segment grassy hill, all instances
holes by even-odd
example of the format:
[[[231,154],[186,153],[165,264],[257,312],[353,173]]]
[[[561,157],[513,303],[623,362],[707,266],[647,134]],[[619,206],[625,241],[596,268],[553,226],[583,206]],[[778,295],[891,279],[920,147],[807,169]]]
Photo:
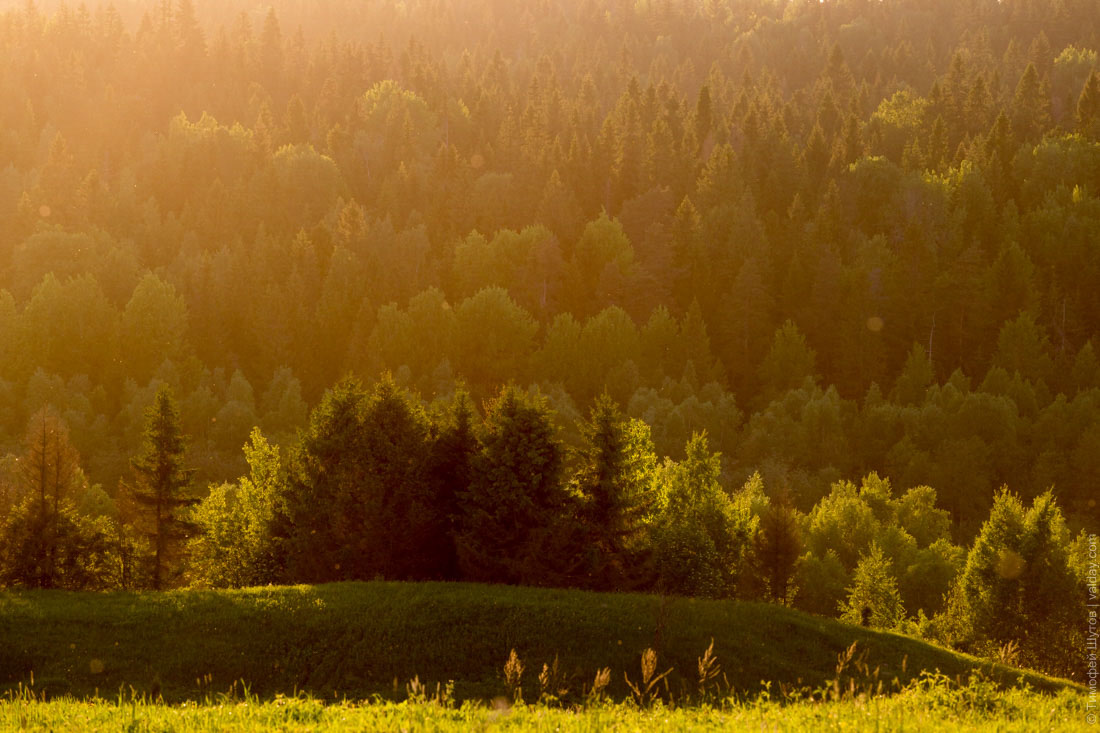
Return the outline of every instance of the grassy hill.
[[[30,682],[48,695],[116,695],[122,686],[144,691],[159,689],[167,701],[197,699],[244,679],[259,696],[304,691],[322,698],[404,694],[405,683],[415,676],[427,683],[454,680],[457,697],[490,697],[504,693],[501,669],[513,647],[525,664],[524,688],[536,693],[538,671],[557,654],[576,691],[602,667],[612,668],[611,694],[625,696],[624,670],[637,679],[640,651],[651,646],[659,652],[658,672],[673,666],[672,688],[694,683],[697,660],[713,638],[717,658],[734,689],[754,694],[763,683],[818,687],[834,677],[837,657],[855,640],[872,668],[881,664],[880,679],[904,681],[928,669],[955,676],[981,665],[978,660],[895,634],[862,629],[773,605],[465,584],[371,582],[222,591],[127,592],[87,594],[48,591],[0,593],[0,690]],[[1021,678],[1037,688],[1054,690],[1067,683],[998,666],[993,673],[1009,683]]]

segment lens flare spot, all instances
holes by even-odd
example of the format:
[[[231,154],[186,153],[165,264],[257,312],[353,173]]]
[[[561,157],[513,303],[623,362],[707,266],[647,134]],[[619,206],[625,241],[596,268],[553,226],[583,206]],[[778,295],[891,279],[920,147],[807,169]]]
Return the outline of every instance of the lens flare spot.
[[[96,675],[101,674],[104,670],[104,666],[103,662],[99,659],[91,659],[89,663],[89,669],[91,673]]]
[[[872,316],[867,319],[867,328],[871,331],[876,333],[881,331],[884,326],[884,320],[878,316]]]
[[[40,217],[44,218],[48,218],[51,214],[51,208],[47,205],[44,204],[39,207],[39,213]]]

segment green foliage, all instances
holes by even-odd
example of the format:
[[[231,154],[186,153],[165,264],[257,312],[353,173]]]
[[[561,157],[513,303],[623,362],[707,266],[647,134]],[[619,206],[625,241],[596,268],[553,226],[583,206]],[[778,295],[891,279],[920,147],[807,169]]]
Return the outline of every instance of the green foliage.
[[[146,410],[142,446],[139,455],[132,460],[133,482],[125,487],[127,496],[134,504],[140,531],[152,543],[152,587],[159,591],[169,580],[169,570],[179,545],[190,528],[189,522],[184,518],[182,510],[195,502],[188,492],[190,487],[192,470],[184,466],[185,438],[182,432],[178,407],[168,387],[163,385],[156,393],[153,402]]]
[[[903,369],[896,380],[891,396],[891,400],[901,405],[920,404],[924,402],[926,390],[934,381],[934,372],[933,367],[923,347],[918,344],[914,344],[906,361]]]
[[[583,443],[574,456],[570,488],[581,500],[580,521],[591,534],[583,551],[585,556],[584,583],[590,587],[604,590],[628,588],[645,580],[646,565],[642,555],[647,551],[646,519],[652,515],[657,496],[655,477],[656,459],[647,435],[623,419],[617,405],[605,394],[594,403],[589,420],[580,426]]]
[[[917,486],[910,489],[903,495],[894,501],[894,508],[897,524],[914,538],[919,547],[926,547],[936,542],[950,538],[950,515],[944,510],[937,507],[937,490],[927,486]]]
[[[809,551],[800,558],[795,583],[798,589],[794,604],[797,609],[823,616],[834,616],[845,597],[850,578],[850,574],[841,562],[834,550],[829,549],[824,556],[818,556]]]
[[[190,519],[197,531],[188,546],[193,583],[214,587],[240,587],[266,584],[277,579],[278,571],[271,532],[277,503],[284,500],[286,478],[281,464],[279,447],[270,444],[257,427],[245,445],[244,452],[250,474],[240,478],[237,483],[213,486],[206,498],[195,507]]]
[[[141,378],[149,377],[166,359],[177,360],[182,356],[186,345],[188,317],[186,304],[172,285],[163,281],[154,274],[148,273],[139,281],[122,314],[120,338],[128,345],[129,358],[133,359],[134,374]]]
[[[897,627],[904,618],[905,611],[897,585],[897,581],[891,571],[889,563],[878,545],[873,543],[866,555],[862,555],[854,572],[846,601],[840,607],[841,619],[850,623],[879,628],[891,629]]]
[[[847,569],[855,568],[860,558],[872,544],[882,527],[870,505],[861,497],[859,489],[852,482],[844,481],[833,484],[831,493],[815,506],[807,517],[806,539],[808,549],[818,557],[825,557],[830,550],[835,553]]]
[[[904,146],[919,136],[927,126],[927,116],[930,105],[927,99],[914,95],[910,90],[900,90],[888,99],[883,100],[871,117],[870,123],[875,133],[881,137],[881,151],[893,160],[900,162]]]
[[[754,539],[752,560],[755,571],[763,582],[763,587],[769,600],[789,605],[800,589],[793,583],[799,566],[803,545],[799,513],[784,496],[777,501],[767,502],[759,512],[754,512],[759,518],[759,527]],[[758,473],[753,476],[759,481]]]
[[[667,502],[653,534],[659,588],[669,593],[723,598],[732,594],[758,521],[745,506],[736,506],[719,484],[722,455],[710,452],[705,434],[695,434],[686,446],[686,457],[680,462],[667,461],[662,469],[662,480],[666,486]]]
[[[988,650],[1010,642],[1018,644],[1021,660],[1050,669],[1071,671],[1071,656],[1084,601],[1068,557],[1069,535],[1060,511],[1050,491],[1035,498],[1027,510],[1018,497],[1003,489],[996,497],[988,519],[975,541],[953,591],[946,621],[955,639]]]
[[[569,546],[569,538],[559,536],[554,530],[564,528],[576,499],[566,490],[562,476],[564,455],[543,396],[527,396],[514,387],[507,387],[488,406],[481,438],[481,450],[470,458],[470,480],[468,490],[458,496],[461,514],[457,542],[460,566],[466,578],[509,583],[545,583],[552,574],[572,575],[577,546]]]
[[[113,494],[141,446],[142,412],[163,383],[177,396],[195,485],[220,485],[247,470],[238,447],[257,424],[300,467],[298,519],[333,546],[317,549],[315,577],[345,577],[333,566],[392,577],[460,577],[453,540],[479,421],[426,412],[414,398],[357,402],[354,429],[328,425],[332,454],[307,427],[309,409],[348,370],[370,383],[387,371],[432,402],[464,386],[478,404],[508,382],[550,394],[563,444],[582,445],[577,419],[605,390],[635,420],[636,462],[658,500],[639,522],[652,541],[673,494],[661,460],[679,461],[697,431],[725,456],[716,483],[725,492],[754,470],[807,514],[834,483],[878,471],[880,478],[848,506],[828,498],[824,508],[856,519],[858,551],[838,547],[846,573],[874,541],[889,559],[906,606],[933,612],[958,563],[956,542],[971,542],[1003,482],[1029,498],[1054,485],[1068,526],[1096,531],[1095,478],[1100,471],[1100,374],[1093,351],[1100,310],[1100,80],[1094,55],[1100,20],[1087,3],[932,3],[919,17],[897,4],[854,3],[824,14],[819,3],[626,3],[611,9],[574,0],[531,14],[516,4],[469,0],[470,24],[431,3],[276,3],[258,15],[183,0],[142,11],[7,4],[0,24],[0,454],[13,453],[25,420],[49,403],[68,424],[90,482]],[[541,582],[577,583],[585,533],[551,516],[578,511],[577,496],[538,522]],[[154,532],[124,493],[88,501],[87,512],[113,518],[118,583],[139,582],[131,557]],[[821,517],[801,522],[810,559],[823,564],[845,528]],[[310,544],[284,522],[279,531],[305,570]],[[704,548],[714,533],[684,528],[674,546]],[[304,515],[320,507],[341,518],[336,528]],[[5,486],[0,512],[19,503]]]
[[[355,380],[345,380],[327,393],[311,416],[309,429],[290,458],[285,505],[277,506],[276,537],[280,538],[287,574],[292,578],[317,582],[339,579],[400,578],[432,576],[437,570],[430,540],[442,529],[444,520],[435,505],[430,474],[431,439],[429,421],[422,408],[387,377],[368,392]]]
[[[1023,313],[1016,320],[1006,323],[1002,329],[998,338],[998,348],[995,363],[1011,372],[1018,372],[1026,379],[1036,382],[1049,382],[1053,368],[1053,363],[1048,353],[1050,346],[1041,326],[1035,323],[1035,319],[1031,314]]]
[[[116,564],[118,559],[111,539],[115,531],[112,520],[105,517],[91,517],[81,514],[70,499],[63,499],[54,510],[45,510],[35,497],[29,496],[11,509],[0,528],[0,585],[9,587],[38,588],[57,588],[69,590],[97,590],[116,587],[119,582]]]
[[[111,519],[79,512],[75,502],[86,490],[85,479],[79,465],[79,457],[69,441],[68,427],[50,408],[43,408],[32,417],[27,427],[24,453],[15,462],[8,499],[10,503],[0,515],[0,585],[30,588],[99,589],[112,584],[112,556],[110,540],[114,524]]]
[[[495,287],[485,289],[459,303],[456,309],[455,337],[457,345],[454,357],[455,366],[476,385],[497,386],[526,374],[526,359],[531,350],[538,327],[529,313],[515,303],[503,288]]]
[[[792,321],[788,320],[776,331],[772,346],[760,368],[760,378],[767,396],[776,397],[787,391],[801,386],[805,379],[815,377],[815,352],[806,345],[805,338]]]

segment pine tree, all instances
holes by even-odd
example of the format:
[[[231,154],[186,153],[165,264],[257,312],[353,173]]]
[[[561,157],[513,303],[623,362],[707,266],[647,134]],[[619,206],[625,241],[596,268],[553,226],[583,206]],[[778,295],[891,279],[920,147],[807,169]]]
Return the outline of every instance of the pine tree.
[[[138,457],[131,461],[134,477],[133,483],[127,486],[128,493],[137,505],[141,516],[141,532],[148,537],[153,546],[152,571],[153,589],[160,590],[168,579],[166,575],[175,547],[187,536],[191,525],[184,517],[182,510],[195,502],[194,498],[188,495],[193,469],[186,468],[184,463],[185,437],[182,432],[178,407],[168,387],[162,385],[145,414],[146,420],[141,451]]]

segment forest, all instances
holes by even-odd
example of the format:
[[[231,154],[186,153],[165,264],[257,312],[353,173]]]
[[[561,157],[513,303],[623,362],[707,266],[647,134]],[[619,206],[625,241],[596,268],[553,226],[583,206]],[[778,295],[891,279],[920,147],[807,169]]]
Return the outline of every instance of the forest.
[[[1089,534],[1100,530],[1100,15],[1093,0],[535,0],[326,0],[322,3],[183,0],[79,4],[0,1],[0,586],[84,589],[210,587],[364,579],[442,579],[766,600],[872,627],[897,629],[969,651],[1080,679]]]

